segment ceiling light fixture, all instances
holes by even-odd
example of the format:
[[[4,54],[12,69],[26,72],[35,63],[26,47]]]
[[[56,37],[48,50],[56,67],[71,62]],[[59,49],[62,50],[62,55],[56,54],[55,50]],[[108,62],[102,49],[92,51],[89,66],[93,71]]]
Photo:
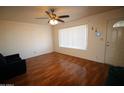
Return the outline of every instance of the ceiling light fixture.
[[[49,23],[52,25],[54,25],[58,24],[58,21],[55,19],[50,19]]]

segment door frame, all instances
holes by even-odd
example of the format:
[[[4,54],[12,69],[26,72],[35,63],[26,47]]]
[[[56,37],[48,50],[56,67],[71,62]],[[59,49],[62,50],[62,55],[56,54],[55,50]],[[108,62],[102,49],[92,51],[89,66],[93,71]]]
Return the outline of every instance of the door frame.
[[[109,25],[111,22],[111,21],[115,23],[119,21],[124,20],[124,17],[117,17],[119,18],[115,18],[107,20],[106,29],[106,35],[105,42],[105,46],[104,59],[104,64],[108,64],[106,61],[106,60],[107,56],[106,58],[107,54],[106,56],[107,51],[107,47],[108,37]],[[114,24],[113,23],[113,25],[114,25]]]

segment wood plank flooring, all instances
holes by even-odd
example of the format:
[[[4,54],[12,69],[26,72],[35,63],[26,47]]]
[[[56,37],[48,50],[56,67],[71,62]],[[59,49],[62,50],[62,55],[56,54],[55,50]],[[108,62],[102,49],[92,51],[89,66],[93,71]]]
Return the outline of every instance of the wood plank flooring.
[[[25,85],[42,86],[59,86],[57,85],[66,86],[71,86],[88,85],[104,85],[104,83],[106,80],[108,72],[108,65],[103,64],[87,60],[79,58],[66,55],[54,52],[52,53],[46,54],[28,59],[27,60],[27,73],[24,74],[13,78],[9,80],[4,81],[4,83],[12,84],[21,86],[22,85],[27,86]]]

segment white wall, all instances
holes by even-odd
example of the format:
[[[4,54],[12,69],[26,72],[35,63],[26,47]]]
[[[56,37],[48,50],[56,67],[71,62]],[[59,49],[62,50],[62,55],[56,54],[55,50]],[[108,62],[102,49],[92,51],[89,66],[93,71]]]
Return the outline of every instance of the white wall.
[[[106,38],[107,26],[108,21],[116,18],[123,17],[124,17],[124,8],[119,9],[115,10],[114,10],[107,12],[102,13],[87,17],[79,19],[80,20],[76,20],[71,22],[55,25],[57,26],[53,27],[54,31],[53,33],[54,41],[54,51],[59,52],[61,53],[70,55],[91,60],[99,62],[104,63],[105,47]],[[75,49],[61,48],[59,47],[58,34],[58,30],[62,28],[70,27],[75,26],[82,25],[84,24],[88,24],[88,30],[89,28],[88,35],[88,50],[86,51]],[[102,33],[102,36],[98,38],[98,37],[95,36],[95,30],[96,29],[92,30],[92,27],[95,28]]]
[[[28,23],[24,23],[8,21],[0,21],[0,52],[4,55],[8,55],[17,53],[21,53],[20,54],[22,58],[27,58],[39,55],[46,53],[48,53],[53,51],[53,49],[52,42],[53,44],[52,37],[52,31],[50,26],[46,25],[32,24]]]

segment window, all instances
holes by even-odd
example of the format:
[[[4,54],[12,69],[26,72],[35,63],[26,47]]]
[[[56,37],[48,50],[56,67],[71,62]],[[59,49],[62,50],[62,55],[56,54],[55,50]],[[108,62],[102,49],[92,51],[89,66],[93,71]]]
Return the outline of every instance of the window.
[[[124,27],[124,20],[123,20],[116,22],[113,26],[113,28],[120,27]]]
[[[83,25],[79,26],[73,27],[62,29],[59,30],[59,47],[72,48],[86,50],[87,48],[87,43],[88,33],[88,29],[87,25]]]

